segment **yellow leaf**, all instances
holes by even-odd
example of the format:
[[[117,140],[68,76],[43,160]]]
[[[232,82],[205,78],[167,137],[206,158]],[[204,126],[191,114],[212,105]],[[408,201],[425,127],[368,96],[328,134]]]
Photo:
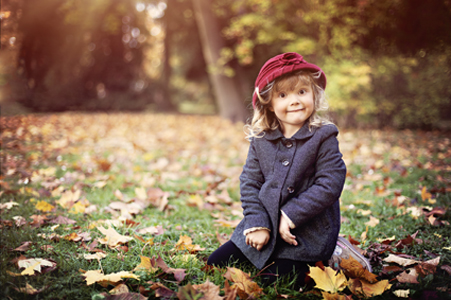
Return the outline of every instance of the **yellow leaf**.
[[[119,245],[120,244],[124,244],[128,242],[134,238],[127,236],[125,236],[120,234],[111,227],[107,229],[101,226],[98,226],[97,229],[102,232],[105,236],[105,238],[99,240],[99,242],[103,244],[107,244],[108,246],[113,248]]]
[[[20,275],[34,275],[35,271],[35,268],[39,267],[40,263],[38,262],[35,263],[35,264],[28,267],[20,273],[22,274]]]
[[[147,271],[151,273],[155,273],[158,269],[158,268],[154,259],[152,260],[151,258],[143,256],[140,256],[141,260],[141,262],[140,264],[136,266],[134,270],[143,270]]]
[[[105,275],[99,270],[92,270],[87,272],[81,275],[85,276],[85,279],[88,285],[90,285],[97,282],[102,283],[102,282],[107,283],[116,283],[122,280],[122,278],[132,278],[138,280],[139,280],[139,276],[133,274],[129,272],[123,271],[106,275]]]
[[[327,292],[334,293],[341,291],[346,287],[347,280],[345,275],[341,271],[337,273],[336,271],[329,267],[325,267],[324,271],[318,267],[310,267],[310,272],[309,276],[314,280],[316,284],[315,288],[323,290]]]
[[[44,201],[39,201],[39,202],[35,204],[35,208],[43,212],[48,212],[54,209],[55,207],[52,205]]]
[[[423,187],[421,192],[421,196],[423,201],[430,199],[431,199],[432,195],[431,193],[427,192],[427,188],[425,187]]]
[[[72,207],[73,203],[74,203],[79,199],[81,194],[81,190],[77,190],[74,192],[71,191],[71,190],[65,191],[67,192],[62,193],[61,198],[57,201],[59,205],[63,208],[67,209],[71,207]]]
[[[85,212],[86,207],[83,203],[79,201],[73,205],[69,211],[70,213],[77,214],[81,214]]]
[[[202,248],[198,245],[196,245],[192,244],[192,239],[189,237],[185,235],[181,235],[178,242],[176,244],[174,250],[187,250],[191,252],[193,252],[205,250],[205,248]]]

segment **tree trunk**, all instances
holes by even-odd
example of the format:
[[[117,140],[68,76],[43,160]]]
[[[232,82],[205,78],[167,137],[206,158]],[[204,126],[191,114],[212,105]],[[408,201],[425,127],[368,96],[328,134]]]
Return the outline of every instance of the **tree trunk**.
[[[241,121],[245,121],[248,115],[244,102],[244,98],[240,91],[240,87],[236,83],[234,79],[226,76],[215,71],[208,71],[209,77],[212,84],[214,92],[219,109],[220,116],[229,119],[234,122]],[[211,8],[210,0],[193,0],[193,6],[195,11],[196,19],[200,34],[204,58],[209,66],[214,66],[220,57],[220,52],[224,45],[220,29],[217,23],[217,20]]]

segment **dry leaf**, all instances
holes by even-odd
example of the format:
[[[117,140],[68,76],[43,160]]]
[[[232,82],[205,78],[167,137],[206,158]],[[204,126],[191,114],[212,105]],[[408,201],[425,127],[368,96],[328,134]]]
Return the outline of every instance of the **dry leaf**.
[[[99,240],[100,243],[105,244],[112,248],[116,247],[121,244],[124,244],[128,242],[134,238],[127,236],[125,236],[120,234],[111,227],[107,229],[101,226],[98,226],[97,229],[105,235],[105,238]]]
[[[109,291],[109,294],[113,295],[117,295],[129,293],[129,289],[128,289],[127,285],[123,284],[120,284],[116,286],[116,287]]]
[[[400,298],[409,298],[410,292],[410,290],[395,290],[397,291],[393,291],[393,294]]]
[[[156,261],[153,257],[152,259],[148,257],[142,256],[140,256],[141,260],[141,263],[135,267],[134,271],[141,271],[143,270],[151,273],[155,273],[158,269],[157,264],[156,266]]]
[[[87,285],[90,285],[97,282],[103,286],[108,286],[106,285],[116,283],[122,280],[122,278],[132,278],[138,280],[139,280],[139,276],[133,274],[129,272],[123,271],[106,275],[105,275],[100,271],[102,270],[93,270],[89,271],[85,272],[87,273],[82,274],[85,278]]]
[[[391,262],[396,263],[403,266],[408,266],[410,265],[419,263],[420,262],[415,260],[409,259],[404,258],[391,254],[390,253],[388,257],[383,259],[383,261],[387,262]]]
[[[21,275],[34,275],[36,271],[41,273],[41,267],[54,267],[56,264],[50,261],[43,259],[37,258],[35,259],[29,259],[19,260],[18,263],[19,268],[24,268],[26,269],[21,272]]]
[[[198,245],[193,245],[192,243],[192,239],[189,237],[185,235],[181,235],[178,242],[176,244],[174,248],[174,250],[187,250],[192,253],[194,252],[201,251],[205,250],[205,248],[202,248]]]
[[[91,260],[94,259],[100,260],[106,257],[106,254],[101,252],[97,252],[94,254],[84,254],[84,258],[87,260]]]
[[[363,279],[371,283],[377,282],[377,275],[376,275],[372,273],[361,265],[360,263],[351,256],[347,259],[343,258],[341,262],[340,261],[340,266],[345,270],[345,274],[350,277],[353,278],[358,278]]]
[[[387,280],[378,281],[378,282],[371,284],[363,280],[357,279],[350,279],[348,282],[348,286],[352,293],[357,296],[372,297],[376,296],[381,295],[387,290],[389,290],[391,286]]]
[[[371,227],[374,227],[379,224],[380,221],[378,221],[380,220],[372,216],[370,216],[370,220],[364,224]]]
[[[411,268],[406,270],[400,274],[396,276],[396,278],[399,282],[404,283],[411,283],[418,284],[418,279],[417,281],[418,275],[415,269],[416,268]]]
[[[325,267],[324,271],[318,267],[313,267],[309,266],[310,272],[309,276],[314,280],[316,284],[315,288],[317,288],[327,292],[334,293],[344,290],[346,286],[347,281],[345,276],[342,271],[338,272],[329,267]]]
[[[14,206],[19,206],[19,203],[12,201],[11,201],[4,203],[0,203],[0,209],[5,209],[9,210],[10,209]]]
[[[14,251],[17,251],[24,252],[28,251],[30,247],[32,244],[32,242],[31,241],[27,241],[20,244],[22,245],[14,249]]]
[[[45,201],[41,200],[35,204],[35,208],[43,212],[47,212],[51,211],[55,208],[54,206],[50,204]]]
[[[322,291],[321,292],[324,300],[345,300],[349,298],[345,295],[340,294],[336,293],[332,294]]]
[[[16,288],[14,287],[15,290],[19,292],[31,295],[35,295],[41,292],[47,288],[45,287],[43,288],[38,290],[34,288],[34,287],[27,283],[26,283],[25,287],[21,288]]]
[[[251,280],[249,274],[245,273],[239,269],[231,267],[227,267],[227,271],[223,276],[234,283],[231,288],[237,290],[237,294],[239,295],[241,299],[245,299],[249,298],[253,299],[257,298],[263,294],[263,289],[259,287],[257,283]]]

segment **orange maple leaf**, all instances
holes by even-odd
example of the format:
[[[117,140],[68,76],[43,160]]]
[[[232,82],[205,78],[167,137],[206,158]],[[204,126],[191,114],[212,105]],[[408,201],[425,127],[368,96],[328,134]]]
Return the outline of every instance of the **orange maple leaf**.
[[[317,288],[327,292],[334,293],[341,291],[345,289],[347,281],[345,276],[342,271],[337,272],[329,267],[325,267],[323,271],[320,267],[313,267],[309,266],[310,270],[309,276],[314,280],[316,284],[315,288]]]

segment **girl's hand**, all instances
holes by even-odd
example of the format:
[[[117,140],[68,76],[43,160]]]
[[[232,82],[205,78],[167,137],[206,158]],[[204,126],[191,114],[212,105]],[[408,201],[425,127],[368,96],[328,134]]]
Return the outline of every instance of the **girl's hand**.
[[[246,244],[249,245],[259,251],[263,248],[263,246],[267,244],[270,238],[270,234],[268,230],[265,229],[261,229],[256,231],[251,232],[246,235]]]
[[[291,233],[290,228],[288,221],[284,215],[282,215],[280,219],[279,230],[280,235],[283,240],[289,244],[296,246],[298,245],[298,244],[295,238],[297,238]]]

